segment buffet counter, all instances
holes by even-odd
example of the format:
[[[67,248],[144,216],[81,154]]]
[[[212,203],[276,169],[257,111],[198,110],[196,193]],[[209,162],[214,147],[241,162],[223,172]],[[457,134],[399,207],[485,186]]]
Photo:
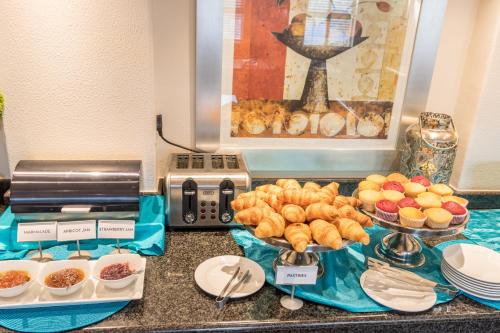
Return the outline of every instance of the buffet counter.
[[[428,312],[415,315],[388,313],[366,313],[358,314],[307,302],[302,309],[294,312],[282,308],[279,302],[282,292],[267,284],[257,293],[240,301],[231,301],[222,312],[216,309],[213,297],[208,296],[196,286],[193,272],[200,263],[213,256],[232,254],[244,255],[227,231],[207,232],[196,231],[184,232],[177,231],[168,233],[165,256],[148,258],[144,296],[142,300],[133,302],[120,312],[101,322],[81,330],[92,332],[153,332],[191,332],[203,330],[205,332],[228,331],[249,332],[326,332],[334,329],[338,332],[378,331],[393,332],[411,329],[420,332],[443,332],[447,331],[466,332],[494,332],[500,326],[500,313],[461,296],[449,303],[436,306]],[[0,333],[9,331],[0,328]]]

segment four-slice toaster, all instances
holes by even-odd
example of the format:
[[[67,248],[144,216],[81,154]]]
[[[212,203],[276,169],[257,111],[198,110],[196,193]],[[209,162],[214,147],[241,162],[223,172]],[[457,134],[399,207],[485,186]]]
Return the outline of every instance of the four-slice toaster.
[[[229,203],[241,193],[249,191],[251,187],[251,180],[245,163],[241,155],[231,155],[206,153],[196,154],[172,154],[169,170],[165,178],[166,212],[168,224],[172,227],[211,227],[234,226],[234,212]]]

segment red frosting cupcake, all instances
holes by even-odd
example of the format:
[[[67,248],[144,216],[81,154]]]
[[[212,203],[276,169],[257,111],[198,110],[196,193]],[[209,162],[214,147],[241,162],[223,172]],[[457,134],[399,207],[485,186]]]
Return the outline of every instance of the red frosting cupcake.
[[[457,203],[452,201],[450,201],[442,203],[442,207],[453,215],[453,220],[449,223],[454,224],[460,224],[464,222],[467,217],[468,213],[467,209],[461,205]]]
[[[418,209],[422,208],[421,207],[413,198],[409,197],[406,197],[402,199],[396,204],[400,207],[398,208],[412,207]]]
[[[393,190],[398,191],[402,193],[404,193],[404,188],[402,184],[396,181],[390,181],[385,183],[384,183],[382,188],[385,190]]]
[[[397,220],[398,218],[398,213],[399,209],[397,205],[393,202],[385,199],[377,202],[375,207],[376,209],[376,216],[384,220],[393,222]]]
[[[414,176],[416,177],[412,177],[410,181],[416,183],[418,183],[426,187],[432,186],[430,180],[423,176]]]

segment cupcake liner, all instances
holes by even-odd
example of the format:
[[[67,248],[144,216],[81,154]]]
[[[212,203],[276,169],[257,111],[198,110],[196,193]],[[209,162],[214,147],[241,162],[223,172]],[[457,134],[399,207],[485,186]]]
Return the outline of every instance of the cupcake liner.
[[[384,220],[388,221],[393,222],[397,221],[398,217],[398,213],[394,213],[386,212],[382,210],[377,207],[375,207],[376,211],[376,216]]]
[[[425,222],[427,226],[431,228],[432,229],[445,229],[449,227],[450,223],[445,224],[443,223],[435,223],[432,219],[428,218],[426,222]]]
[[[375,212],[375,203],[366,202],[362,202],[362,208],[367,211],[372,213]]]
[[[420,219],[415,218],[411,218],[400,215],[400,224],[404,226],[415,228],[419,228],[423,227],[427,220],[427,217],[420,218]]]
[[[453,218],[450,224],[455,225],[461,224],[464,223],[468,215],[468,211],[466,211],[466,213],[462,215],[453,215]]]

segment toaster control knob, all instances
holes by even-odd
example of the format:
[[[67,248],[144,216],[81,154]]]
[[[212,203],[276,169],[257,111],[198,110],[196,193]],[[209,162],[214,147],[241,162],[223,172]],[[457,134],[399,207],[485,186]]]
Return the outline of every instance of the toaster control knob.
[[[231,222],[232,218],[231,214],[226,212],[221,215],[221,220],[223,223],[227,223]]]
[[[195,215],[191,212],[190,212],[186,214],[185,215],[184,219],[186,223],[191,224],[195,222]]]

